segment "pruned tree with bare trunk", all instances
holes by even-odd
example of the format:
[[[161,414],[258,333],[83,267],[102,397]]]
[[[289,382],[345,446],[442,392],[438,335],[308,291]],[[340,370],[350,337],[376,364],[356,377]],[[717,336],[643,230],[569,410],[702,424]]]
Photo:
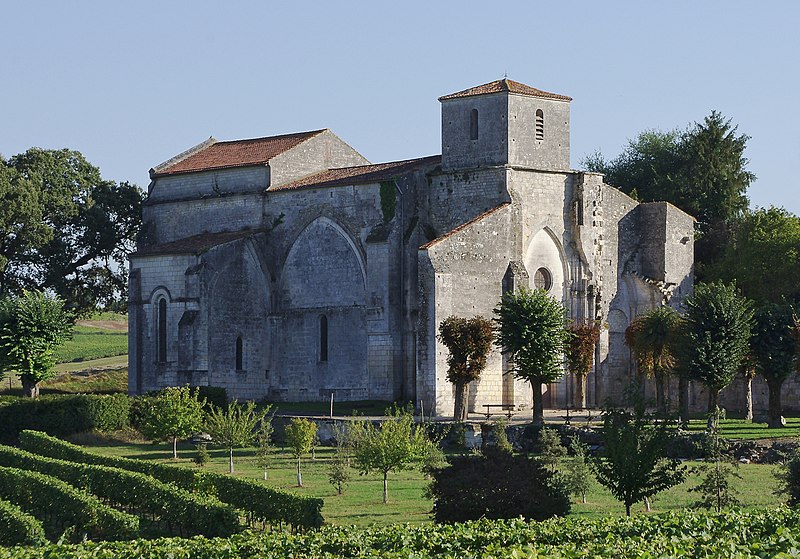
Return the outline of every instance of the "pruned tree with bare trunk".
[[[755,323],[752,337],[750,342],[758,373],[766,380],[769,392],[769,427],[783,427],[781,393],[783,383],[795,373],[798,333],[798,327],[792,306],[786,303],[782,304],[766,303],[758,308],[755,313]]]
[[[448,367],[447,378],[455,387],[454,420],[463,422],[467,419],[469,395],[469,383],[478,380],[482,372],[485,368],[493,340],[493,330],[491,322],[480,315],[469,319],[454,316],[450,316],[440,323],[438,339],[448,348]]]
[[[596,322],[586,323],[576,323],[569,326],[570,337],[566,344],[565,355],[567,366],[570,371],[575,377],[575,389],[573,405],[576,409],[584,409],[586,405],[586,380],[593,366],[595,349],[600,336],[600,327]]]

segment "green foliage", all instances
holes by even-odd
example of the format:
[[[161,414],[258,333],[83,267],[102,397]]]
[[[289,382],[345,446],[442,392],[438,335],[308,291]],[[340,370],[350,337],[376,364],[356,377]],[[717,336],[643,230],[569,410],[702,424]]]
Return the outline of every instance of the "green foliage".
[[[42,523],[33,516],[25,512],[17,506],[5,500],[0,500],[0,526],[2,526],[2,530],[0,530],[0,546],[6,546],[23,545],[34,546],[41,545],[47,542],[44,530]]]
[[[700,468],[706,473],[700,484],[688,490],[700,494],[700,498],[695,504],[698,508],[715,509],[718,513],[724,508],[738,507],[742,504],[737,497],[738,492],[734,489],[731,483],[731,477],[741,478],[737,471],[738,462],[728,454],[728,443],[720,437],[719,421],[723,419],[721,411],[718,407],[711,418],[704,442],[706,461],[713,461],[713,466],[705,465]]]
[[[98,305],[107,306],[123,301],[126,287],[126,257],[134,249],[141,218],[143,194],[135,185],[103,180],[97,167],[90,165],[78,151],[32,148],[6,161],[0,160],[0,261],[0,294],[17,293],[34,286],[51,290],[67,301],[70,308],[88,311]]]
[[[251,445],[257,437],[257,429],[263,418],[269,411],[270,407],[257,411],[254,402],[250,401],[245,404],[239,404],[237,400],[233,400],[224,410],[213,406],[206,416],[206,428],[216,445],[222,446],[229,450],[229,473],[234,474],[233,449]]]
[[[708,278],[730,283],[734,281],[745,296],[753,300],[759,305],[766,303],[780,304],[785,301],[800,302],[800,285],[795,279],[800,276],[800,218],[782,208],[758,208],[747,213],[731,227],[730,242],[726,244],[717,262],[705,271]]]
[[[62,300],[39,291],[24,291],[20,296],[8,296],[0,301],[0,372],[13,371],[19,375],[23,383],[25,395],[34,397],[38,396],[38,383],[55,376],[53,369],[55,362],[54,351],[72,335],[72,315],[64,310],[64,304]]]
[[[673,308],[666,306],[660,306],[646,312],[634,319],[625,332],[625,342],[632,350],[637,360],[641,374],[655,377],[657,392],[657,407],[660,413],[666,413],[665,384],[668,376],[676,372],[680,344],[685,331],[682,317]]]
[[[166,557],[201,557],[205,559],[275,559],[287,557],[308,557],[353,559],[371,557],[431,559],[445,557],[470,557],[563,559],[581,557],[788,557],[795,553],[800,539],[800,513],[785,508],[771,510],[735,511],[713,514],[702,511],[683,511],[663,514],[641,515],[634,518],[606,517],[601,519],[555,518],[545,522],[529,522],[523,519],[474,521],[454,524],[396,525],[363,529],[354,527],[330,526],[317,531],[289,535],[282,531],[238,534],[224,540],[197,538],[183,540],[167,539],[101,543],[90,542],[68,546],[49,546],[42,548],[17,548],[0,550],[1,559],[33,559],[70,557],[76,559],[159,559]]]
[[[591,458],[588,446],[576,437],[572,437],[570,443],[570,448],[572,452],[571,458],[567,461],[565,471],[562,478],[570,495],[576,496],[580,496],[583,504],[587,503],[587,494],[592,485],[592,481],[595,470]]]
[[[226,388],[213,386],[202,385],[195,387],[197,394],[197,399],[202,401],[205,400],[207,410],[214,406],[225,409],[229,401]]]
[[[686,475],[686,467],[681,465],[677,460],[666,458],[666,445],[670,439],[665,423],[656,424],[653,419],[646,414],[642,406],[636,406],[634,412],[617,409],[604,409],[601,433],[603,440],[603,451],[595,463],[597,479],[604,486],[621,502],[625,505],[626,515],[630,516],[632,505],[682,482]]]
[[[532,520],[542,520],[557,515],[565,515],[571,510],[567,491],[554,475],[534,460],[501,452],[491,452],[487,455],[451,457],[449,467],[433,472],[433,480],[428,490],[434,501],[434,518],[436,522],[447,523],[486,518],[492,519],[521,517]]]
[[[449,316],[440,323],[438,340],[448,348],[448,363],[447,380],[456,386],[454,421],[465,421],[467,417],[467,406],[469,395],[469,388],[468,383],[478,380],[482,372],[485,368],[494,337],[491,322],[482,316],[476,316],[470,319],[453,316]]]
[[[512,454],[513,452],[513,447],[508,438],[508,435],[506,430],[507,426],[505,419],[500,418],[495,421],[493,426],[494,438],[494,445],[497,451],[501,453]]]
[[[328,478],[330,483],[336,490],[338,495],[342,495],[352,478],[349,462],[349,458],[345,455],[337,453],[330,462],[328,468]]]
[[[316,440],[317,428],[317,424],[304,418],[293,418],[285,429],[286,441],[292,453],[297,460],[297,483],[298,487],[302,487],[301,456],[312,450]]]
[[[171,484],[189,491],[209,490],[220,500],[246,512],[250,516],[263,522],[284,522],[303,527],[315,527],[322,524],[321,508],[323,503],[321,499],[299,496],[263,485],[256,481],[208,472],[199,472],[189,469],[140,460],[99,455],[85,450],[80,447],[44,434],[26,430],[19,438],[23,448],[42,455],[80,463],[102,465],[147,475],[167,484]]]
[[[42,520],[46,526],[55,526],[58,532],[49,534],[54,536],[70,526],[75,526],[78,532],[74,535],[79,542],[84,533],[91,539],[115,540],[136,538],[139,534],[139,522],[137,517],[112,509],[95,498],[56,478],[36,472],[10,467],[0,467],[0,499],[11,502],[27,512]]]
[[[45,395],[36,399],[16,398],[0,404],[0,441],[13,441],[22,430],[29,429],[44,431],[54,435],[65,436],[94,429],[101,431],[111,431],[124,428],[129,425],[130,399],[125,394],[105,395]]]
[[[513,372],[518,378],[529,381],[533,386],[534,406],[533,414],[534,423],[543,424],[541,396],[541,384],[557,381],[562,375],[562,359],[565,346],[569,338],[569,333],[566,328],[566,311],[563,304],[547,295],[544,290],[531,290],[524,288],[517,291],[505,293],[499,305],[494,309],[497,332],[496,342],[509,356],[513,364]]]
[[[128,332],[97,331],[81,331],[81,327],[75,327],[71,341],[67,341],[54,352],[55,363],[75,362],[86,361],[108,357],[124,355],[128,354]]]
[[[800,451],[796,450],[784,464],[782,464],[780,470],[775,474],[780,484],[778,492],[780,494],[788,496],[788,504],[792,507],[797,507],[800,503]]]
[[[548,428],[542,428],[539,433],[538,440],[539,449],[538,460],[544,465],[550,468],[551,472],[555,472],[559,463],[567,453],[567,449],[562,443],[561,437],[559,433],[556,429]]]
[[[397,193],[394,181],[384,181],[380,183],[380,197],[382,214],[385,223],[387,223],[393,219],[396,213],[397,199]]]
[[[177,439],[191,436],[203,426],[205,401],[198,399],[198,391],[187,386],[179,387],[167,387],[150,400],[143,411],[143,421],[141,426],[143,434],[151,439],[162,440],[171,439],[173,444],[173,458],[177,458]]]
[[[694,294],[687,299],[686,325],[683,356],[689,375],[705,384],[711,392],[710,411],[716,408],[718,391],[728,386],[740,369],[743,361],[748,352],[753,320],[752,302],[741,296],[734,284],[710,283],[697,285]]]
[[[272,416],[266,413],[262,417],[257,430],[256,437],[256,460],[258,465],[263,469],[265,482],[268,477],[268,469],[272,463],[274,451],[274,446],[272,442],[272,437],[274,432],[274,428],[272,424]]]
[[[766,379],[769,390],[769,406],[770,426],[776,427],[781,425],[782,408],[781,401],[781,391],[783,383],[795,373],[798,334],[800,329],[795,321],[794,308],[786,303],[780,305],[768,303],[759,307],[756,311],[750,346],[752,355],[755,359],[756,371]]]
[[[207,443],[199,443],[195,445],[196,449],[196,453],[193,458],[193,462],[199,467],[203,467],[207,465],[210,461],[210,454],[207,447]]]
[[[366,420],[352,421],[350,434],[353,447],[353,457],[356,468],[363,474],[378,472],[383,475],[383,502],[388,503],[388,474],[410,469],[423,463],[431,451],[433,445],[426,435],[423,426],[415,425],[412,413],[401,409],[390,410],[386,412],[387,418],[378,428],[373,422]]]
[[[38,472],[57,478],[73,486],[82,488],[92,494],[105,500],[127,508],[140,514],[145,513],[153,515],[160,519],[168,529],[174,525],[178,527],[180,534],[204,534],[210,536],[220,536],[229,535],[239,530],[238,516],[234,510],[214,498],[163,483],[147,475],[106,466],[85,464],[45,457],[10,447],[0,446],[0,465]]]

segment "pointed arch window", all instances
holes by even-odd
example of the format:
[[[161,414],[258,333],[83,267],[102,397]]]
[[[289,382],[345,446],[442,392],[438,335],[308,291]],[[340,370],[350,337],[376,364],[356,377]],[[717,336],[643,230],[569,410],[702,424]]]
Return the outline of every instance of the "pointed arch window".
[[[236,338],[235,351],[235,367],[237,371],[243,370],[243,341],[241,336]]]
[[[319,317],[319,362],[328,362],[328,320],[325,314]]]
[[[470,113],[470,140],[478,140],[478,109],[472,109]]]
[[[537,109],[535,115],[535,139],[538,141],[544,141],[544,115],[542,109]]]
[[[167,304],[166,299],[162,297],[158,302],[157,333],[157,355],[159,363],[167,363]]]

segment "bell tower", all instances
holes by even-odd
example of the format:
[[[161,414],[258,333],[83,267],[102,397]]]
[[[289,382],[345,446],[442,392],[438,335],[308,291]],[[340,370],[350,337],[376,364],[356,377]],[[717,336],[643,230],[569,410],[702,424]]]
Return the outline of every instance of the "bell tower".
[[[539,170],[566,171],[570,170],[569,137],[569,110],[571,97],[542,91],[508,79],[503,79],[438,98],[442,105],[442,166],[445,171],[507,165]]]

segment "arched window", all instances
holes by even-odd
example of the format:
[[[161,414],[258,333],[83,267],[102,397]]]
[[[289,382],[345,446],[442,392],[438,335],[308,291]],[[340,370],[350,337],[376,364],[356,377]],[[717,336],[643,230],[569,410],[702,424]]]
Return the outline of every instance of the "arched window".
[[[235,367],[237,371],[243,370],[243,342],[241,336],[236,338],[235,355]]]
[[[165,298],[160,298],[158,302],[158,313],[157,336],[158,345],[157,348],[158,363],[167,363],[167,303]]]
[[[328,321],[326,315],[321,315],[319,319],[319,362],[328,362]]]
[[[535,122],[535,139],[538,141],[544,141],[544,115],[542,109],[537,109],[535,115],[536,115]]]
[[[470,140],[478,140],[478,109],[472,109],[470,113]]]

